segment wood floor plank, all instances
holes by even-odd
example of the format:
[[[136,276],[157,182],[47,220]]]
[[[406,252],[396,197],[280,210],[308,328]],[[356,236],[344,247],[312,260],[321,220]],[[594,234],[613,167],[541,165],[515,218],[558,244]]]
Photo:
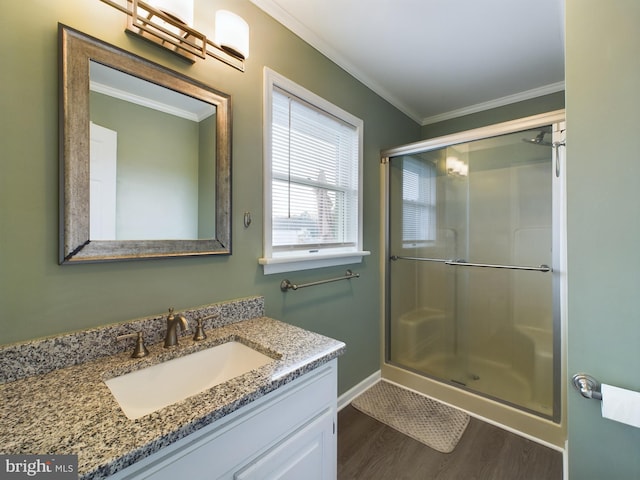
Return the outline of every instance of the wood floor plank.
[[[561,453],[476,419],[472,418],[463,436],[454,451],[448,454],[441,453],[387,426],[350,406],[346,406],[338,415],[338,480],[562,480],[562,457]]]

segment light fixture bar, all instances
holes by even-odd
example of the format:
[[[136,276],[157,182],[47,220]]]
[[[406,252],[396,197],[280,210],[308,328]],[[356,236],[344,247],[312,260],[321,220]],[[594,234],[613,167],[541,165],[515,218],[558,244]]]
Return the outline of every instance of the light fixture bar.
[[[186,57],[189,61],[194,62],[194,59],[190,56],[194,55],[204,59],[206,46],[206,37],[195,30],[152,6],[138,0],[128,0],[133,6],[133,14],[128,18],[127,31],[133,33]],[[170,30],[161,24],[156,23],[160,20],[176,28],[179,33]],[[167,42],[177,48],[175,51],[166,45]],[[147,17],[140,14],[140,9],[147,12]],[[145,32],[153,36],[151,39],[143,34]],[[156,16],[158,20],[153,20]],[[194,39],[192,42],[190,36]]]
[[[173,16],[166,13],[141,0],[127,0],[127,8],[111,0],[99,0],[102,2],[128,15],[126,32],[136,35],[154,44],[162,47],[192,63],[198,58],[205,59],[208,55],[244,73],[244,59],[233,55],[216,44],[206,38],[206,36]]]

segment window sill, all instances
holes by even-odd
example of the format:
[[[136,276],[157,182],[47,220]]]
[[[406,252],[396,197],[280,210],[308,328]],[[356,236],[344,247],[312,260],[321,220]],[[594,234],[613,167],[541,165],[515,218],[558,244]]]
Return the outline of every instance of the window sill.
[[[362,257],[370,255],[370,251],[352,251],[348,252],[319,254],[312,257],[308,255],[291,255],[269,258],[259,258],[258,262],[263,266],[264,274],[266,275],[305,270],[334,266],[353,264],[362,262]]]

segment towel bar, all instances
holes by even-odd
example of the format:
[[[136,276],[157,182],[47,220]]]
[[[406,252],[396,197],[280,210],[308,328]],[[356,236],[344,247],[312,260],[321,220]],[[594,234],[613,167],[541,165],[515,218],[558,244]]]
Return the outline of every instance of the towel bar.
[[[323,284],[337,281],[342,280],[346,280],[354,278],[359,278],[360,275],[357,273],[353,273],[350,269],[346,270],[346,271],[344,276],[302,284],[293,284],[287,279],[283,280],[280,285],[281,291],[286,292],[289,290],[297,290],[301,288]]]

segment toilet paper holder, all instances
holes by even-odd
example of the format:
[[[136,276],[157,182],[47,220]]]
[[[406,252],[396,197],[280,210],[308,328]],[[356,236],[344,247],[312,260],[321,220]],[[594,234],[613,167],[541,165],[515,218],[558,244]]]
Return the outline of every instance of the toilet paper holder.
[[[601,385],[594,377],[585,373],[575,373],[572,378],[572,382],[574,386],[580,393],[584,397],[590,399],[602,400]]]

